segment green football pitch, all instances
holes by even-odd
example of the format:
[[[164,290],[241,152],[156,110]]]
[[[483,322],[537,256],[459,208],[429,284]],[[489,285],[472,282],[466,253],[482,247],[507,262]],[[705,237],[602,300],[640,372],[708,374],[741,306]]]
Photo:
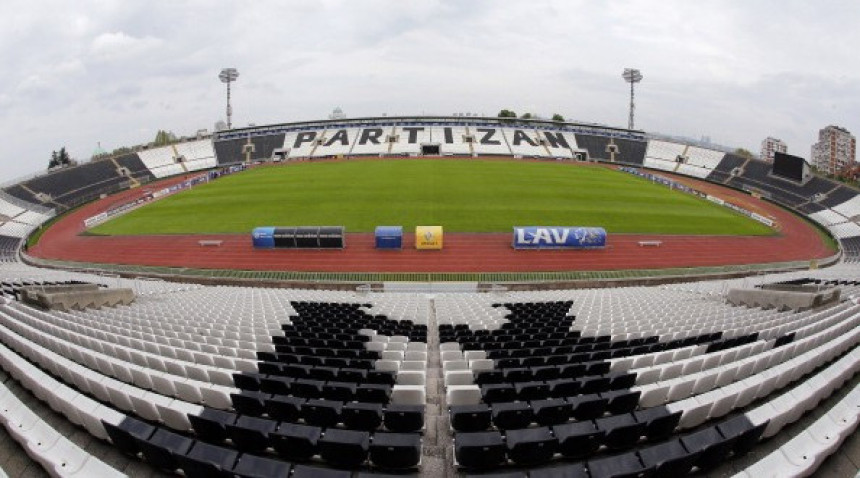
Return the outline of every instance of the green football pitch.
[[[628,174],[600,167],[590,167],[554,162],[465,160],[390,159],[353,161],[309,162],[258,168],[222,178],[156,202],[94,228],[90,233],[114,235],[227,233],[249,233],[256,226],[343,225],[348,232],[372,232],[377,225],[402,225],[407,232],[417,225],[442,225],[446,232],[510,232],[513,226],[601,226],[611,233],[761,235],[774,234],[768,227],[717,205]]]

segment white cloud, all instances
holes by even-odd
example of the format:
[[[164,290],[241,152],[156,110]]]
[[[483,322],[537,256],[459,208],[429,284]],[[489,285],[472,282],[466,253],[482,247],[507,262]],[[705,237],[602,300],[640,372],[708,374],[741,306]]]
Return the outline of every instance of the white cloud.
[[[337,105],[352,117],[364,115],[472,112],[493,114],[503,108],[621,126],[626,125],[628,88],[619,75],[625,67],[639,67],[646,77],[637,89],[637,126],[649,131],[694,136],[708,135],[721,143],[756,150],[761,139],[774,133],[789,143],[790,151],[806,156],[819,128],[834,122],[860,134],[860,65],[854,59],[860,33],[854,24],[860,16],[860,2],[788,0],[759,2],[666,0],[593,1],[583,0],[420,0],[393,2],[389,0],[278,0],[246,2],[82,0],[75,2],[10,0],[14,4],[0,20],[0,60],[7,77],[0,84],[0,170],[3,180],[43,168],[50,150],[65,145],[79,157],[86,157],[100,140],[106,148],[148,142],[159,128],[186,134],[212,125],[224,116],[224,86],[216,79],[221,67],[236,66],[242,74],[233,89],[234,123],[240,125],[323,118]]]
[[[79,59],[73,59],[60,62],[52,68],[52,73],[67,78],[72,75],[80,75],[85,73],[86,69],[84,63]]]
[[[23,95],[40,94],[50,90],[52,83],[49,77],[41,74],[32,74],[19,83],[17,87],[17,93]]]
[[[156,49],[164,43],[160,39],[148,36],[139,38],[134,37],[122,32],[112,32],[98,35],[92,42],[90,52],[94,60],[109,62],[124,60],[129,60]]]

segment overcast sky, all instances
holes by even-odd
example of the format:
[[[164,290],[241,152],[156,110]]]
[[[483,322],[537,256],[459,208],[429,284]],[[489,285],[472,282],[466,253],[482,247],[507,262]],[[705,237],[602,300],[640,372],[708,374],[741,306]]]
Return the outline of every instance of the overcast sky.
[[[640,68],[645,78],[637,88],[636,126],[647,131],[692,137],[709,136],[714,142],[758,151],[762,139],[770,135],[786,140],[790,152],[808,158],[819,129],[833,123],[860,134],[860,2],[849,0],[734,1],[684,0],[621,1],[571,0],[328,0],[258,1],[5,0],[0,23],[0,64],[5,68],[0,85],[0,183],[44,169],[52,151],[66,145],[73,158],[88,159],[99,143],[107,150],[151,141],[159,128],[188,136],[225,118],[225,87],[216,79],[221,67],[236,67],[241,74],[233,89],[234,126],[323,119],[338,105],[349,116],[473,113],[494,115],[502,108],[548,116],[557,112],[572,120],[626,126],[629,89],[620,76],[625,67]]]

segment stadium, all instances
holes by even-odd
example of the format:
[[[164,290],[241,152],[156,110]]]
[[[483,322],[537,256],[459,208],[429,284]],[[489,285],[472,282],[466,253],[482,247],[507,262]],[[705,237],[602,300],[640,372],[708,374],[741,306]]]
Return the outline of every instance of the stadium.
[[[406,476],[604,477],[704,475],[807,476],[851,442],[860,417],[860,308],[857,304],[860,198],[856,189],[812,174],[801,158],[785,157],[773,165],[713,149],[655,138],[641,131],[553,121],[454,117],[386,117],[294,123],[228,130],[66,168],[7,186],[0,195],[3,301],[0,310],[3,423],[8,434],[50,475],[373,477]],[[441,225],[438,250],[418,250],[423,235],[413,229]],[[380,248],[375,226],[398,226],[394,248]],[[272,248],[254,248],[259,227],[276,230]],[[583,247],[569,248],[568,233]]]

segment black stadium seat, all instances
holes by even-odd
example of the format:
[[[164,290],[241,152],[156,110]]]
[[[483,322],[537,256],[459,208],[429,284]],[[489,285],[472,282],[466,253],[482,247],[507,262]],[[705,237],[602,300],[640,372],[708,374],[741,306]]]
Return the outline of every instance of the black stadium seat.
[[[227,439],[227,426],[234,424],[238,417],[236,414],[206,407],[200,414],[189,414],[188,418],[198,437],[204,437],[208,440],[219,442]]]
[[[538,400],[532,401],[530,404],[534,414],[534,419],[538,424],[546,426],[564,423],[569,420],[572,409],[572,405],[566,401],[560,398],[551,398],[553,399]]]
[[[459,466],[467,468],[491,468],[499,465],[505,460],[506,450],[504,442],[501,435],[498,431],[484,431],[486,432],[463,433],[458,433],[455,437],[455,457]]]
[[[277,422],[268,419],[246,416],[240,416],[237,420],[235,424],[227,425],[227,435],[238,449],[248,452],[259,452],[265,450],[269,445],[268,435],[277,429]]]
[[[610,413],[615,414],[628,413],[632,412],[637,408],[641,394],[641,391],[619,390],[614,390],[612,391],[604,392],[600,394],[600,397],[608,400],[607,405],[607,409]]]
[[[387,430],[395,432],[411,432],[421,430],[424,426],[424,405],[394,404],[387,405],[383,415],[383,424]]]
[[[233,474],[241,478],[254,478],[289,477],[292,466],[290,463],[270,458],[245,453],[241,455],[232,470]]]
[[[233,476],[232,471],[239,454],[236,450],[224,447],[208,444],[198,440],[193,445],[187,454],[178,456],[179,464],[187,478],[199,478],[220,477],[229,478]]]
[[[733,451],[735,455],[744,455],[758,442],[768,424],[768,420],[756,426],[751,423],[748,418],[743,415],[737,415],[717,424],[717,429],[725,439],[735,440]]]
[[[738,437],[724,438],[719,432],[716,427],[712,426],[690,434],[681,437],[681,442],[688,451],[692,453],[700,453],[696,461],[696,466],[706,469],[715,467],[726,459],[731,451]]]
[[[519,465],[534,465],[548,462],[554,455],[558,446],[558,439],[552,435],[548,427],[540,427],[536,428],[528,428],[517,430],[509,430],[506,434],[506,441],[508,457],[515,463]]]
[[[378,403],[385,404],[389,402],[391,393],[392,386],[387,384],[365,383],[358,385],[356,391],[356,400],[363,402]]]
[[[301,417],[302,411],[302,407],[307,400],[301,398],[289,396],[276,396],[269,399],[265,400],[265,409],[267,413],[272,419],[287,422],[296,422]]]
[[[681,417],[681,411],[671,413],[664,407],[653,407],[634,412],[634,416],[638,422],[646,424],[646,434],[649,440],[658,440],[670,436],[677,426]]]
[[[114,446],[124,453],[135,455],[140,451],[139,445],[139,441],[146,441],[155,433],[156,428],[144,422],[130,418],[126,418],[118,427],[106,422],[102,422]]]
[[[606,430],[598,430],[593,421],[581,421],[552,426],[553,432],[559,442],[559,452],[567,458],[580,458],[588,456],[597,451],[603,443],[605,439]]]
[[[579,462],[568,464],[538,468],[530,471],[529,474],[529,478],[589,478],[589,474],[584,463]]]
[[[352,472],[348,470],[343,470],[323,468],[301,464],[297,464],[293,466],[291,478],[351,478]]]
[[[265,413],[265,408],[264,401],[271,398],[271,394],[261,392],[243,391],[244,392],[230,394],[233,406],[237,413],[243,415],[260,416]]]
[[[587,465],[591,478],[637,478],[641,476],[646,476],[646,470],[635,452],[629,452],[624,454],[589,460]]]
[[[647,423],[638,422],[631,413],[603,417],[595,421],[598,429],[606,431],[605,444],[612,449],[625,449],[633,446],[645,435]]]
[[[588,420],[598,418],[604,415],[608,404],[608,398],[603,398],[596,394],[583,395],[572,397],[567,400],[572,406],[571,416],[578,420]]]
[[[492,405],[492,419],[495,426],[501,429],[511,429],[524,428],[530,424],[534,419],[533,412],[527,402],[505,402],[501,403],[496,403]]]
[[[137,438],[139,449],[146,460],[155,467],[168,470],[174,470],[179,467],[178,456],[185,455],[194,443],[193,439],[159,428],[150,438],[146,439]]]
[[[327,462],[339,467],[356,467],[360,465],[367,459],[370,445],[370,437],[369,432],[337,429],[328,429],[319,441],[320,456]]]
[[[269,441],[274,450],[282,456],[290,460],[301,461],[306,461],[319,453],[319,441],[322,434],[322,429],[318,427],[299,424],[282,423],[278,429],[269,434]]]
[[[491,410],[489,406],[485,404],[476,404],[474,405],[454,405],[450,407],[450,419],[452,428],[459,432],[468,432],[485,430],[489,428],[491,424]]]
[[[387,433],[381,432],[373,435],[372,444],[371,442],[369,453],[371,461],[374,465],[384,469],[395,469],[412,468],[418,465],[421,459],[421,439],[419,434],[415,433]]]
[[[287,395],[290,393],[290,389],[293,379],[288,377],[272,376],[267,376],[259,380],[259,390],[267,394],[282,395]],[[251,388],[241,387],[247,390],[252,390]]]
[[[334,426],[340,422],[341,411],[344,403],[321,399],[311,399],[302,405],[302,416],[307,424],[325,428]]]
[[[690,472],[697,460],[700,452],[691,453],[687,451],[678,439],[668,441],[639,449],[639,455],[645,467],[657,476],[683,476]]]
[[[365,430],[369,431],[374,430],[381,426],[383,419],[383,409],[382,404],[354,402],[344,404],[341,410],[341,418],[346,428],[360,430]]]

